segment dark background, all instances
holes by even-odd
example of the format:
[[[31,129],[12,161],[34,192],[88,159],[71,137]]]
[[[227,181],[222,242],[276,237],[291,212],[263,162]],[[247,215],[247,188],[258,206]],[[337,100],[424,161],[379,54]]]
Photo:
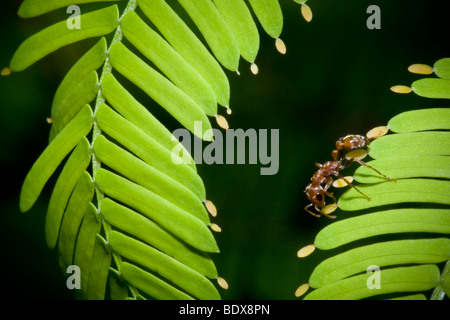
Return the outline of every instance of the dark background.
[[[397,95],[389,91],[390,86],[397,84],[409,85],[419,76],[408,74],[407,67],[413,63],[433,64],[437,59],[448,56],[448,34],[450,23],[444,1],[418,1],[312,0],[308,2],[314,13],[313,21],[307,24],[301,16],[299,5],[290,0],[280,0],[284,15],[284,29],[281,37],[287,45],[287,55],[281,55],[275,50],[274,41],[260,29],[261,46],[257,61],[260,71],[258,76],[251,75],[248,63],[241,60],[240,75],[227,71],[230,80],[232,116],[226,116],[232,128],[280,129],[280,169],[275,176],[260,176],[260,165],[199,165],[198,170],[205,183],[208,198],[218,207],[219,215],[213,221],[220,225],[223,231],[215,236],[222,253],[213,256],[220,275],[229,281],[230,289],[221,292],[224,299],[293,299],[295,289],[307,280],[314,266],[330,253],[320,251],[302,261],[295,256],[298,249],[313,242],[315,234],[331,221],[324,219],[316,219],[302,210],[308,203],[303,191],[315,170],[314,163],[327,161],[336,139],[349,133],[363,134],[375,126],[386,124],[391,117],[406,110],[443,105],[442,101],[433,101],[413,95]],[[21,214],[18,207],[20,188],[27,172],[47,144],[49,128],[45,118],[49,116],[52,99],[58,85],[72,64],[94,41],[88,40],[52,54],[23,72],[0,78],[0,108],[2,188],[0,206],[0,229],[2,291],[12,298],[49,299],[70,299],[75,296],[66,288],[64,278],[59,270],[56,250],[49,250],[45,244],[44,229],[45,215],[53,180],[29,213]],[[0,69],[8,65],[15,50],[24,39],[43,27],[68,17],[63,9],[28,21],[18,18],[16,13],[21,1],[10,0],[1,2]],[[374,3],[381,8],[381,30],[368,30],[366,8]],[[161,108],[140,94],[150,110],[172,130],[178,126]]]

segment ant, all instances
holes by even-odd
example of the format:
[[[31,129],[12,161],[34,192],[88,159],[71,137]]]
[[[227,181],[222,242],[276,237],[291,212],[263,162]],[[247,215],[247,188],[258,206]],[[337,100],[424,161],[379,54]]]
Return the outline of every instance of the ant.
[[[333,161],[328,161],[323,164],[316,163],[317,170],[311,178],[311,183],[306,187],[305,192],[308,200],[312,202],[304,208],[307,212],[316,217],[320,217],[320,214],[332,219],[337,218],[323,211],[326,206],[325,201],[325,196],[331,197],[334,202],[330,207],[337,208],[337,201],[333,194],[328,191],[334,180],[332,176],[342,179],[348,185],[354,188],[370,202],[370,198],[339,173],[341,171],[349,166],[354,162],[358,163],[373,170],[387,179],[397,181],[384,175],[376,169],[365,163],[358,157],[353,157],[349,156],[351,151],[365,148],[369,145],[370,141],[384,135],[387,131],[369,135],[369,133],[378,128],[376,128],[368,132],[367,137],[359,135],[348,135],[339,139],[336,143],[336,149],[331,152],[331,156],[333,157]],[[313,205],[319,214],[314,213],[308,209]],[[368,153],[364,152],[362,158]],[[346,155],[343,151],[347,151]]]

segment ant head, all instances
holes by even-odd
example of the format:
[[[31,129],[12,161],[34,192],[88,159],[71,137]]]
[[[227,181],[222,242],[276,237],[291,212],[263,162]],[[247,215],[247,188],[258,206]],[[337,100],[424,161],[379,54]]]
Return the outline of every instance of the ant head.
[[[323,188],[319,185],[315,185],[309,184],[305,190],[306,195],[309,201],[311,201],[315,206],[322,207],[325,205],[325,194]]]

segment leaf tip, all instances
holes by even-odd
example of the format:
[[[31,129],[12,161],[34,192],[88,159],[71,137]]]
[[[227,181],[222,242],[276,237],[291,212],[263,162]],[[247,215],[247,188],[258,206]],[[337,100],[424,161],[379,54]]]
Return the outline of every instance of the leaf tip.
[[[215,205],[214,205],[212,201],[208,200],[205,201],[205,206],[207,210],[211,215],[211,216],[216,217],[217,215],[217,209]]]
[[[285,43],[280,38],[276,38],[275,45],[277,50],[282,54],[286,54],[286,50],[287,51]]]
[[[378,126],[368,131],[366,134],[367,139],[372,140],[374,140],[380,138],[380,137],[385,135],[389,130],[389,126]]]
[[[220,233],[222,230],[220,226],[214,223],[210,223],[212,224],[210,226],[213,231]]]
[[[9,76],[12,72],[11,68],[7,67],[6,67],[2,69],[0,73],[1,75],[2,76]]]
[[[307,292],[310,287],[309,283],[304,283],[306,284],[303,284],[296,289],[295,293],[295,297],[297,297],[297,298],[301,296]]]
[[[345,156],[345,158],[348,160],[361,160],[367,156],[368,152],[366,149],[361,148],[350,151]]]
[[[312,10],[311,9],[306,3],[302,3],[301,8],[301,12],[304,19],[308,22],[310,22],[312,20],[313,16]]]
[[[253,62],[252,62],[250,67],[251,71],[254,75],[257,75],[259,73],[259,69],[257,65]]]
[[[300,249],[297,253],[297,257],[302,258],[306,257],[313,253],[314,252],[316,248],[315,244],[311,244],[306,246],[305,246]]]
[[[332,186],[335,188],[342,188],[347,186],[349,184],[346,182],[350,182],[350,184],[353,180],[353,177],[351,176],[345,176],[343,180],[343,178],[336,179],[338,180],[333,181]]]
[[[216,115],[216,120],[219,126],[224,129],[227,130],[229,129],[229,125],[226,119],[226,118],[221,115]]]
[[[404,85],[394,85],[396,86],[392,86],[390,89],[392,92],[402,94],[407,94],[411,92],[413,90],[409,87]]]
[[[434,71],[434,70],[431,66],[424,64],[413,64],[408,67],[408,71],[411,73],[417,74],[428,75],[432,74]]]
[[[335,216],[330,216],[329,213],[331,213],[335,211],[338,207],[338,205],[337,203],[333,203],[326,206],[320,210],[320,213],[327,217],[331,219],[335,219],[337,217]]]
[[[228,290],[229,286],[226,280],[223,278],[219,276],[218,278],[217,276],[217,281],[220,287],[221,287],[226,290]]]

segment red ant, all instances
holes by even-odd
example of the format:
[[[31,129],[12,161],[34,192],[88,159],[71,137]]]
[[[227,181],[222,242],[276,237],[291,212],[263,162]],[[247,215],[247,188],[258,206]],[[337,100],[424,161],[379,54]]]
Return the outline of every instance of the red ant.
[[[320,217],[320,214],[332,219],[337,217],[329,215],[322,210],[325,208],[325,196],[328,196],[332,198],[334,202],[333,206],[337,207],[337,201],[333,194],[327,191],[334,181],[332,175],[345,181],[345,183],[356,190],[363,195],[366,199],[370,201],[369,197],[363,193],[349,181],[339,173],[342,170],[351,165],[354,161],[373,170],[387,179],[396,181],[393,179],[389,178],[374,168],[357,158],[347,157],[344,154],[344,150],[348,151],[365,148],[369,145],[370,141],[383,135],[379,133],[371,139],[358,135],[348,135],[339,139],[336,143],[336,150],[333,150],[331,154],[334,160],[325,162],[323,165],[316,163],[318,169],[311,179],[311,183],[306,187],[305,192],[308,200],[312,202],[304,208],[307,212],[316,217]],[[314,213],[308,209],[313,205],[319,214]]]

